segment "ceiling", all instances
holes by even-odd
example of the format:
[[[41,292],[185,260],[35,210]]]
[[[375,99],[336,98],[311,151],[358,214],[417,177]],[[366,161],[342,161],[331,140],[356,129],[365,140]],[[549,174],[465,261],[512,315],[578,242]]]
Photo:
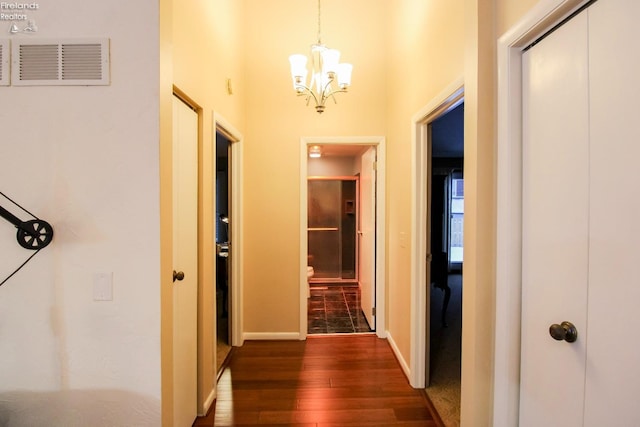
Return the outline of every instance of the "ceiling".
[[[464,158],[464,103],[462,103],[431,123],[432,156],[443,158]]]

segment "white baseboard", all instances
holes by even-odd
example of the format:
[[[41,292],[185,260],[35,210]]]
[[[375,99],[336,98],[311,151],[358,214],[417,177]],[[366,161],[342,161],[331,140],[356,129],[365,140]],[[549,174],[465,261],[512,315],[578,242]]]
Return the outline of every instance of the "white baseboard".
[[[386,330],[386,337],[405,375],[410,380],[410,370],[409,366],[404,358],[400,352],[390,332]]]
[[[246,332],[243,334],[243,338],[246,342],[246,340],[300,340],[300,332],[288,332],[274,333],[252,332]]]
[[[203,412],[198,415],[202,416],[206,416],[208,413],[213,404],[216,397],[216,388],[214,387],[211,391],[208,396],[205,400],[203,404]]]

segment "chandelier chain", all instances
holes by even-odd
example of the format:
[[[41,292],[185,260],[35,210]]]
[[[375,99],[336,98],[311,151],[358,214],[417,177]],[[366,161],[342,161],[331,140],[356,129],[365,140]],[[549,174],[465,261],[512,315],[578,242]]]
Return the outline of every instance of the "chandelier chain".
[[[318,40],[318,45],[321,45],[321,9],[320,0],[318,0],[318,34],[317,32]]]

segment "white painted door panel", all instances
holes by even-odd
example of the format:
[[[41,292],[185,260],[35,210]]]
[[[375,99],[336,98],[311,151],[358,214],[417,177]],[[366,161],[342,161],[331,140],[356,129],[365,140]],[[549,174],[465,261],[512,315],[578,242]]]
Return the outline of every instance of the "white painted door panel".
[[[359,278],[361,293],[361,304],[362,310],[371,328],[375,330],[375,317],[372,312],[375,305],[375,232],[376,228],[375,223],[376,218],[375,205],[376,172],[374,169],[374,165],[376,157],[376,148],[371,146],[361,157],[360,194],[360,219],[359,234],[360,238],[359,249]]]
[[[197,166],[198,116],[195,112],[174,95],[173,102],[173,253],[174,270],[184,272],[184,279],[173,282],[173,380],[174,426],[191,426],[197,415],[197,252]]]
[[[636,44],[640,38],[637,19],[640,14],[640,3],[636,0],[600,0],[589,8],[590,84],[591,191],[590,208],[588,338],[585,395],[585,426],[640,426],[640,408],[637,400],[640,395],[640,309],[640,282],[638,278],[640,229],[640,127],[638,122],[640,93],[640,50]]]
[[[637,123],[640,88],[636,81],[640,73],[640,52],[635,44],[639,36],[635,19],[640,13],[640,2],[633,0],[600,0],[549,36],[524,55],[523,72],[523,297],[520,426],[640,426],[640,414],[636,401],[640,393],[640,371],[637,348],[640,341],[640,288],[637,277],[640,206],[640,128]],[[579,335],[576,343],[557,342],[548,337],[548,324],[569,320],[576,325]]]
[[[573,322],[581,332],[585,330],[587,294],[588,169],[588,98],[587,75],[588,59],[586,14],[575,18],[523,55],[523,281],[520,427],[570,427],[582,425],[585,343],[581,336],[576,343],[559,342],[550,338],[549,325],[567,320]]]

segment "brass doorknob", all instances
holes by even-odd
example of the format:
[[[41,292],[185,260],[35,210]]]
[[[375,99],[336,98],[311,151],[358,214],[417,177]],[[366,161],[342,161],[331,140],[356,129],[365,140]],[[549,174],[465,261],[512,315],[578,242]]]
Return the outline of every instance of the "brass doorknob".
[[[559,341],[563,340],[570,343],[577,341],[578,333],[577,328],[572,323],[564,320],[561,324],[552,324],[549,328],[549,332],[552,338]]]
[[[175,280],[182,281],[184,278],[184,272],[181,271],[177,272],[174,269],[173,274],[173,282],[177,281]]]

